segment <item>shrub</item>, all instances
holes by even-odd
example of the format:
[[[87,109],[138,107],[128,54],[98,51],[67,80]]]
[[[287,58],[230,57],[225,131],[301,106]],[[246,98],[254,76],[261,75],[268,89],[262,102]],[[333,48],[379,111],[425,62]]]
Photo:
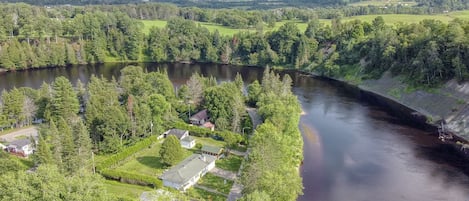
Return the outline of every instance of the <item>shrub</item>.
[[[109,168],[118,164],[122,161],[139,151],[149,146],[154,142],[158,140],[156,136],[151,136],[135,144],[122,150],[122,151],[114,155],[113,155],[99,163],[96,167],[96,170],[99,171]]]
[[[101,175],[102,175],[108,179],[117,180],[124,183],[140,185],[145,186],[150,186],[154,188],[160,188],[164,185],[162,185],[162,181],[154,177],[138,174],[115,170],[109,169],[105,169],[100,171]]]

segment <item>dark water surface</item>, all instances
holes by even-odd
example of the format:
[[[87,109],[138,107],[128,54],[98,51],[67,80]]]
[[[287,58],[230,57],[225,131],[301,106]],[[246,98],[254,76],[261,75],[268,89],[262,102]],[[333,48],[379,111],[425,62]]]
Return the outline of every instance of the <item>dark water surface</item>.
[[[302,201],[397,201],[401,200],[418,201],[442,200],[455,201],[469,201],[469,163],[456,154],[454,150],[439,142],[433,133],[418,128],[388,113],[385,108],[374,105],[363,99],[358,92],[345,88],[339,84],[313,78],[290,72],[294,82],[294,93],[298,96],[305,114],[301,117],[301,126],[304,142],[304,163],[301,169],[305,194],[298,199]],[[25,86],[37,88],[44,82],[51,82],[56,76],[65,76],[75,83],[79,79],[86,84],[91,74],[102,75],[107,78],[118,77],[121,64],[106,64],[108,65],[84,66],[15,72],[0,75],[0,89],[8,89]],[[148,70],[166,69],[172,82],[178,86],[186,81],[194,72],[217,77],[218,81],[233,80],[237,72],[242,74],[246,83],[261,78],[263,69],[205,64],[188,65],[182,64],[138,64],[146,66]]]

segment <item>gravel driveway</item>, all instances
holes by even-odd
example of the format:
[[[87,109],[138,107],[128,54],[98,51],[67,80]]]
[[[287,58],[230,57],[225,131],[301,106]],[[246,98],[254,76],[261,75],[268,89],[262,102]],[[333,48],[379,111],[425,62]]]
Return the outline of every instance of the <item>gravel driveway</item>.
[[[38,137],[38,132],[36,127],[29,127],[31,128],[26,128],[15,131],[4,135],[0,136],[0,141],[8,142],[8,143],[18,139],[18,137],[25,136],[30,137],[30,136],[34,137]]]

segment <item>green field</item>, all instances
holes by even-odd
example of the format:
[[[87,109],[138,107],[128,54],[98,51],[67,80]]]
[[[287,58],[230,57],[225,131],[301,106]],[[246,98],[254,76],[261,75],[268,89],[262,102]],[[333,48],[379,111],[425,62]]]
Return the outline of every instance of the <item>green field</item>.
[[[408,1],[390,0],[371,0],[369,1],[362,1],[349,4],[351,6],[370,6],[368,5],[375,6],[398,6],[396,5],[405,6],[414,6],[418,4],[414,1]]]
[[[439,20],[445,23],[447,23],[457,18],[469,20],[469,9],[464,11],[457,11],[448,13],[433,15],[421,15],[399,14],[375,15],[367,15],[347,17],[342,19],[344,22],[358,19],[362,21],[370,22],[378,16],[382,16],[387,24],[390,25],[397,23],[417,23],[425,19],[432,19]],[[257,30],[255,28],[247,29],[236,29],[228,27],[213,23],[199,22],[195,22],[206,28],[213,33],[217,29],[221,35],[230,36],[236,33],[241,32],[254,32]],[[146,34],[148,34],[151,27],[155,26],[161,28],[166,26],[167,21],[161,20],[141,20],[144,26],[143,31]],[[299,21],[282,21],[276,23],[274,28],[268,28],[266,25],[264,28],[264,32],[276,30],[284,24],[288,22],[294,22],[303,33],[307,29],[307,23]],[[320,22],[330,26],[331,20],[325,19],[320,19]],[[382,2],[380,1],[372,1],[375,2]]]

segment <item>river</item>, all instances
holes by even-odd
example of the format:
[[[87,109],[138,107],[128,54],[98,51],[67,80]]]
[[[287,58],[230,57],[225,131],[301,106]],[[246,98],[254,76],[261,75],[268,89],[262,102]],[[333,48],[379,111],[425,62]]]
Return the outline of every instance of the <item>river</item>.
[[[301,174],[303,178],[304,194],[297,200],[304,201],[428,201],[432,200],[469,201],[469,162],[465,160],[452,149],[439,141],[434,133],[423,130],[389,113],[385,108],[369,102],[355,90],[351,90],[340,84],[291,72],[294,83],[293,90],[300,100],[304,113],[301,118],[301,126],[304,142],[304,163],[301,168]],[[75,83],[79,79],[86,84],[91,74],[102,75],[107,78],[118,77],[122,64],[105,64],[13,72],[0,75],[0,89],[8,89],[25,86],[37,88],[44,82],[51,82],[56,76],[65,76]],[[263,68],[241,67],[207,64],[138,64],[144,66],[150,71],[166,69],[172,82],[177,86],[183,83],[195,72],[216,77],[218,81],[232,80],[239,71],[247,84],[262,77]]]

